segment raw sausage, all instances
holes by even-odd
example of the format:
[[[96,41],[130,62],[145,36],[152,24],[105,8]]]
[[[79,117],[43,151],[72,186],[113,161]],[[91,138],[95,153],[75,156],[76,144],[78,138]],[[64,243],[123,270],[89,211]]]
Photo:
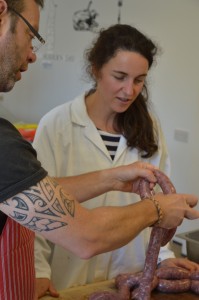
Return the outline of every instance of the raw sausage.
[[[194,271],[193,273],[192,271],[190,278],[193,280],[199,280],[199,271]]]
[[[136,288],[136,296],[132,299],[143,300],[149,300],[151,291],[153,287],[153,283],[157,262],[159,251],[161,246],[165,245],[172,237],[175,233],[176,229],[168,230],[158,227],[153,227],[146,256],[144,270],[139,281],[138,288]],[[157,182],[160,186],[164,194],[175,193],[175,189],[173,185],[165,174],[158,170],[154,170],[155,175],[157,179]],[[141,180],[139,190],[140,195],[141,199],[150,198],[151,196],[151,191],[149,186],[149,182],[145,180]],[[121,284],[116,282],[116,284],[119,288],[119,292],[122,288],[126,294],[126,289],[127,288],[123,289]],[[101,299],[97,295],[93,297],[88,300],[96,300]],[[103,294],[104,299],[112,299],[110,298],[104,298],[108,295]],[[129,288],[130,283],[124,284]]]
[[[151,291],[156,288],[160,291],[164,292],[173,293],[185,292],[189,290],[199,295],[199,271],[193,272],[192,273],[184,269],[176,267],[163,267],[156,270],[158,254],[161,246],[163,246],[168,243],[175,233],[176,228],[168,230],[160,227],[153,227],[146,256],[144,270],[142,273],[131,274],[129,273],[118,275],[115,280],[115,284],[118,290],[118,293],[107,292],[105,291],[92,294],[89,298],[89,300],[129,300],[131,295],[131,299],[142,300],[149,300],[150,298]],[[173,185],[165,174],[158,170],[153,171],[164,194],[176,193]],[[151,194],[149,183],[142,179],[140,186],[140,195],[142,199],[150,198]]]
[[[171,280],[166,279],[159,279],[159,282],[156,288],[159,291],[166,293],[174,293],[185,292],[189,291],[191,284],[191,283],[190,279]]]
[[[191,283],[190,290],[195,293],[199,295],[199,281],[197,280],[191,280]]]
[[[118,290],[120,290],[123,285],[126,285],[131,289],[138,285],[142,274],[141,272],[133,274],[130,273],[126,273],[117,275],[115,279],[115,285]]]
[[[151,234],[148,248],[146,256],[144,270],[140,282],[137,295],[132,299],[141,300],[149,300],[152,288],[152,284],[155,273],[160,247],[166,244],[172,237],[175,234],[176,228],[169,230],[163,228],[157,227],[153,227]],[[160,186],[164,194],[174,193],[176,192],[174,186],[166,175],[159,170],[155,170],[154,172],[157,179],[157,182]],[[146,198],[150,198],[151,194],[150,187],[149,189],[149,184],[146,180],[142,180],[140,184],[140,196],[142,199]]]
[[[161,279],[189,279],[191,274],[190,271],[187,270],[182,268],[176,267],[160,267],[160,268],[156,270],[156,276]]]

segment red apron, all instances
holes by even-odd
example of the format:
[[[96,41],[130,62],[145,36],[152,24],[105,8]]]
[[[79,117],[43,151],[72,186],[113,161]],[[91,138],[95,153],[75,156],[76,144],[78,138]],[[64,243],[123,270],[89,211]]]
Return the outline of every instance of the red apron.
[[[0,300],[34,300],[35,294],[35,282],[34,259],[34,233],[31,231],[20,225],[8,217],[0,238]]]

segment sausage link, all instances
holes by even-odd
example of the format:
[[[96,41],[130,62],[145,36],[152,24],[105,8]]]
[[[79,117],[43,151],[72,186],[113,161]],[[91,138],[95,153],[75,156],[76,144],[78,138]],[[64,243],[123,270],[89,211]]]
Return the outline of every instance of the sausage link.
[[[131,295],[131,299],[142,299],[141,296],[142,298],[142,293],[141,295],[138,287],[137,287],[132,291]],[[157,285],[158,287],[159,280],[157,276],[154,276],[151,286],[151,291],[155,289],[156,289]]]
[[[171,194],[176,193],[175,187],[173,185],[168,176],[159,170],[154,170],[154,173],[157,179],[157,182],[161,188],[164,194]],[[141,180],[139,188],[139,192],[141,199],[150,198],[151,196],[151,192],[149,184],[149,182],[143,179],[144,180]],[[176,228],[171,228],[173,229],[164,229],[162,238],[161,242],[161,246],[165,246],[171,239],[174,235],[176,231]]]
[[[199,295],[199,281],[197,280],[191,280],[191,283],[190,290],[195,293]]]
[[[189,279],[191,275],[191,274],[188,270],[178,267],[161,267],[156,270],[156,276],[161,279]]]
[[[157,184],[159,185],[162,190],[163,193],[166,194],[172,194],[176,193],[175,187],[173,185],[167,175],[162,172],[159,170],[153,170],[154,174],[157,180]],[[148,180],[143,179],[140,181],[139,192],[141,199],[149,198],[151,195],[151,191]]]
[[[161,246],[164,246],[173,236],[175,234],[176,228],[169,230],[164,229],[159,227],[153,227],[146,256],[144,270],[142,274],[121,274],[117,276],[115,282],[118,289],[120,293],[101,292],[95,293],[90,296],[89,300],[113,300],[124,300],[129,299],[130,295],[130,290],[134,289],[132,293],[132,299],[141,300],[149,300],[151,291],[153,289],[158,285],[158,279],[155,275],[155,273],[159,251]],[[164,194],[175,193],[175,189],[173,185],[165,174],[158,170],[154,170],[154,173],[157,179],[157,182],[160,186]],[[149,183],[143,179],[140,183],[139,190],[140,195],[141,199],[150,198],[151,194]],[[187,282],[181,283],[181,286],[186,286]],[[188,281],[189,285],[190,287],[190,281]]]
[[[191,283],[190,279],[171,280],[163,279],[159,279],[159,281],[158,285],[156,289],[161,292],[168,293],[178,293],[185,292],[189,291],[191,284]]]
[[[126,273],[117,275],[115,279],[115,285],[117,289],[120,289],[123,285],[127,285],[129,288],[130,289],[131,289],[138,285],[139,283],[139,281],[141,277],[141,272],[137,273],[133,273],[135,274],[130,273]]]
[[[130,289],[127,285],[123,285],[119,290],[118,295],[118,300],[120,299],[121,300],[126,300],[130,299]]]
[[[193,272],[192,272],[190,277],[192,281],[193,280],[199,280],[199,271],[195,271]]]
[[[159,170],[154,170],[154,173],[157,179],[157,182],[161,188],[164,194],[172,194],[176,193],[176,190],[174,186],[170,180],[168,176]]]
[[[163,228],[157,227],[153,227],[151,234],[148,248],[146,256],[144,269],[142,277],[138,289],[134,295],[133,299],[140,300],[149,300],[152,287],[152,283],[155,273],[157,262],[159,252],[161,246],[165,245],[172,237],[175,234],[176,228],[169,230]],[[162,172],[158,170],[154,170],[154,173],[157,179],[157,182],[160,186],[164,194],[168,194],[175,193],[175,189],[173,185],[170,181],[168,177]],[[141,180],[139,190],[140,195],[142,199],[146,198],[150,198],[151,194],[149,183],[145,180]]]

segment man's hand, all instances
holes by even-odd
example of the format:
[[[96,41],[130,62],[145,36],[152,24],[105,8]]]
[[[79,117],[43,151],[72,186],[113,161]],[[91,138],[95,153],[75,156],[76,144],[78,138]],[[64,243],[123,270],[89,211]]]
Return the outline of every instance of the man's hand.
[[[131,164],[110,169],[110,172],[113,172],[112,176],[113,184],[112,182],[113,190],[126,192],[130,192],[134,193],[139,194],[139,188],[140,180],[144,178],[150,182],[150,187],[152,190],[157,181],[156,177],[154,175],[153,170],[156,168],[152,165],[147,163],[141,162],[136,162]]]
[[[48,294],[53,297],[57,298],[59,297],[59,293],[57,291],[54,287],[53,283],[47,278],[36,278],[36,295],[37,295],[36,299],[38,299]]]
[[[69,193],[76,197],[79,203],[89,200],[102,194],[111,191],[119,191],[126,192],[135,193],[139,194],[139,184],[141,179],[144,178],[150,182],[150,188],[152,189],[157,182],[156,178],[153,173],[153,170],[157,168],[150,164],[142,162],[136,162],[131,164],[92,172],[76,176],[72,176],[59,178],[55,178],[58,183]]]

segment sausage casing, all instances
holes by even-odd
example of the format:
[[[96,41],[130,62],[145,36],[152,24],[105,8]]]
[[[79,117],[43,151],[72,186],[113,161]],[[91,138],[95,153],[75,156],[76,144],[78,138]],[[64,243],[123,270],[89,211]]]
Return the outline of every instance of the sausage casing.
[[[190,289],[191,283],[190,279],[171,280],[164,279],[159,279],[159,282],[157,287],[155,288],[159,291],[166,293],[175,293],[186,292]]]

